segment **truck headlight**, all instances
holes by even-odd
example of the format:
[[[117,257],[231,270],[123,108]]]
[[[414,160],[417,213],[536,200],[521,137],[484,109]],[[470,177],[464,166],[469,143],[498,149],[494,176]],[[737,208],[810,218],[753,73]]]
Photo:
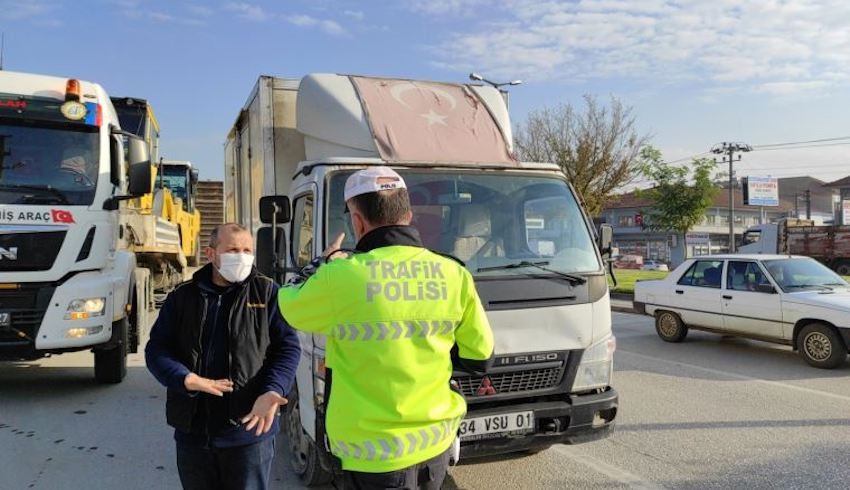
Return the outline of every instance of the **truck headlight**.
[[[575,380],[573,385],[572,392],[580,392],[610,386],[613,369],[613,354],[616,348],[616,340],[613,335],[609,335],[586,349],[579,365]]]
[[[67,307],[64,319],[69,320],[75,320],[86,319],[103,315],[104,313],[106,302],[106,298],[102,297],[97,298],[84,298],[72,300]]]

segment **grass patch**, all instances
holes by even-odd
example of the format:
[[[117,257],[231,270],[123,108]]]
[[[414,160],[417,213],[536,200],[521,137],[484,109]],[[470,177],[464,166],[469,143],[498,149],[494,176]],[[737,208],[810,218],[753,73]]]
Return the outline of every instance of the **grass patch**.
[[[667,276],[670,272],[654,271],[645,271],[633,269],[615,269],[614,271],[618,281],[618,286],[614,288],[609,276],[609,284],[612,292],[617,293],[634,294],[634,284],[639,280],[645,280],[662,279]]]

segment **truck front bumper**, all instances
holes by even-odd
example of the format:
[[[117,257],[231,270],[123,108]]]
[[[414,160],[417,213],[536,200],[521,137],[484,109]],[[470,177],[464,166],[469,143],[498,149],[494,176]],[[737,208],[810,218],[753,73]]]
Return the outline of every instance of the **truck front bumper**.
[[[565,401],[548,401],[477,410],[472,405],[466,417],[480,417],[490,415],[528,411],[534,411],[535,423],[534,432],[496,437],[487,439],[461,441],[461,459],[473,458],[522,451],[532,451],[545,448],[553,444],[576,444],[601,439],[609,436],[613,429],[618,406],[618,393],[612,388],[608,388],[605,392],[585,395],[569,395]]]

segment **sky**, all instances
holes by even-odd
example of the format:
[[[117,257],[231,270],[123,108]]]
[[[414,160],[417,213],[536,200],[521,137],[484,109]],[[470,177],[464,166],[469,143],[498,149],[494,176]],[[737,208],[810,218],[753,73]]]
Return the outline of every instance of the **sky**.
[[[738,175],[813,176],[830,182],[850,173],[850,1],[642,0],[555,1],[551,0],[292,0],[236,2],[212,0],[0,0],[0,32],[5,33],[5,70],[81,78],[100,83],[110,95],[146,98],[152,103],[161,126],[161,154],[168,159],[190,160],[200,168],[202,181],[223,179],[223,142],[260,74],[297,78],[316,71],[462,82],[474,71],[493,81],[523,80],[523,84],[509,88],[513,125],[522,123],[531,111],[566,103],[582,108],[585,93],[607,100],[612,95],[633,108],[637,129],[662,151],[665,160],[684,163],[726,140],[754,146],[735,166]]]

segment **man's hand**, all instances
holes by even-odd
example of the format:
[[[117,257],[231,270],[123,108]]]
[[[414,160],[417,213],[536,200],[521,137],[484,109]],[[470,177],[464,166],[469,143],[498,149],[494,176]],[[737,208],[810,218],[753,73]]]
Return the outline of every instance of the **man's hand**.
[[[187,391],[194,392],[202,392],[221,397],[225,393],[233,392],[233,381],[226,379],[213,380],[201,377],[193,373],[189,373],[184,379],[184,385]]]
[[[326,258],[328,261],[347,257],[347,254],[343,252],[337,252],[341,247],[345,236],[345,232],[340,232],[332,242],[328,246],[322,253],[322,256]],[[332,253],[334,255],[328,255]]]
[[[277,393],[273,391],[269,391],[257,398],[250,413],[241,419],[241,423],[245,424],[245,430],[250,431],[256,427],[255,434],[257,437],[267,432],[271,429],[279,407],[288,403],[288,400]]]

